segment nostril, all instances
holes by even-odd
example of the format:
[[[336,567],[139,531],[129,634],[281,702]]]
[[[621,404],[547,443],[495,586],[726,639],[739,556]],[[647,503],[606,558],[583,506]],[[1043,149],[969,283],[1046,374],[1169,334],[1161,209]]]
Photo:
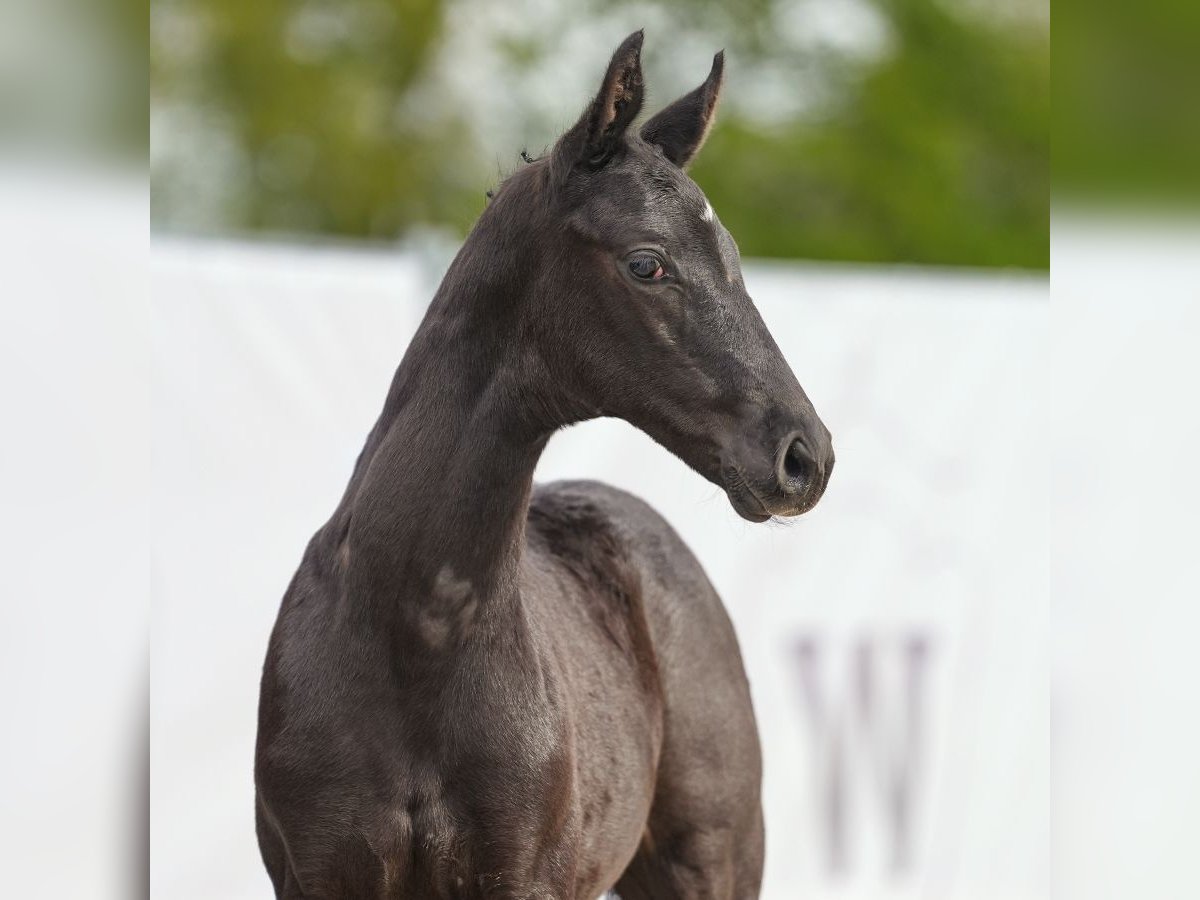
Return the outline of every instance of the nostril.
[[[806,480],[813,468],[813,463],[801,440],[797,439],[789,444],[783,459],[783,470],[787,480],[792,481]]]

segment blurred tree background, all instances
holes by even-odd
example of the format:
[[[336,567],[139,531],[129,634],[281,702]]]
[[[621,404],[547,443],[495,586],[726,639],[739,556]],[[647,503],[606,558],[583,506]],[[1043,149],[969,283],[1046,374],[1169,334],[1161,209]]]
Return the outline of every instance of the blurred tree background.
[[[483,207],[484,191],[516,165],[521,148],[540,153],[571,122],[595,89],[608,55],[623,35],[643,25],[651,111],[702,80],[715,49],[727,48],[727,81],[717,125],[692,171],[747,256],[1048,269],[1050,170],[1050,52],[1048,3],[1041,0],[746,0],[736,5],[709,0],[673,0],[634,4],[597,0],[537,0],[504,4],[477,0],[154,0],[150,19],[152,220],[156,229],[192,233],[265,233],[390,241],[430,231],[461,237]]]
[[[1069,27],[1060,29],[1054,82],[1055,104],[1053,159],[1056,191],[1063,197],[1178,211],[1194,209],[1200,199],[1200,123],[1195,96],[1200,79],[1200,56],[1195,45],[1200,29],[1200,5],[1193,0],[1152,0],[1134,5],[1117,0],[1063,0],[1057,10]]]

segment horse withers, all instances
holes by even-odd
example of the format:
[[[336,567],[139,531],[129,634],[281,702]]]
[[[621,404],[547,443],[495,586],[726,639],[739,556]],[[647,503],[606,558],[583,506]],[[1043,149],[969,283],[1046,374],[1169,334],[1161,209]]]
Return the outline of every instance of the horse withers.
[[[263,670],[256,759],[257,829],[263,860],[280,898],[488,898],[590,900],[613,888],[623,899],[758,897],[763,859],[760,750],[746,677],[730,619],[698,562],[667,523],[638,498],[592,481],[533,486],[534,466],[554,430],[596,416],[617,416],[638,427],[724,491],[735,511],[752,522],[807,512],[822,496],[834,462],[830,437],[761,320],[742,282],[737,247],[686,170],[711,128],[722,80],[722,53],[703,84],[634,129],[643,98],[640,31],[617,48],[595,99],[547,155],[520,169],[500,186],[452,263],[402,361],[340,504],[310,542],[281,606]]]

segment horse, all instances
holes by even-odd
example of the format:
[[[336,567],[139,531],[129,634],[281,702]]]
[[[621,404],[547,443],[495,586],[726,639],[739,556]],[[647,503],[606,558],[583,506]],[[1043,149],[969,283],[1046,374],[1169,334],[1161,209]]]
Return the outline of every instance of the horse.
[[[592,900],[611,890],[622,898],[755,898],[760,892],[764,850],[760,745],[745,671],[731,621],[698,561],[668,523],[637,497],[597,482],[573,481],[534,486],[535,464],[554,431],[602,415],[626,419],[725,492],[735,512],[754,523],[807,512],[826,489],[834,461],[831,438],[753,305],[743,283],[737,247],[687,170],[712,126],[723,77],[723,51],[702,84],[633,129],[644,98],[641,31],[616,48],[595,98],[549,152],[508,176],[492,196],[444,277],[399,366],[338,507],[310,541],[282,602],[263,667],[255,760],[257,837],[278,898],[510,898],[514,900]]]

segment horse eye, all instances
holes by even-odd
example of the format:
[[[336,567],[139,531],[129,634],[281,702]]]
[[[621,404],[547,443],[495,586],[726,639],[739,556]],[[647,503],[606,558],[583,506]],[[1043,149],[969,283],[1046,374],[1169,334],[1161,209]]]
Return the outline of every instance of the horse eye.
[[[665,274],[657,257],[650,255],[641,255],[629,260],[629,270],[636,278],[647,280],[656,280],[662,278]]]

